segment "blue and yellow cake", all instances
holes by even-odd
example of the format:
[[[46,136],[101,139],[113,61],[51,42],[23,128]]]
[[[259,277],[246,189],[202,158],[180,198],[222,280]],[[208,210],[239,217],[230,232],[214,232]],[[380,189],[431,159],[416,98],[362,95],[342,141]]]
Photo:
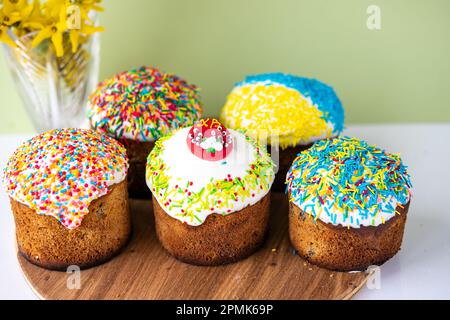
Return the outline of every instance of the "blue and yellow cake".
[[[344,124],[344,111],[341,103],[333,88],[317,80],[279,73],[270,73],[246,77],[244,81],[236,84],[229,95],[221,113],[221,120],[228,128],[245,130],[247,134],[259,139],[266,140],[272,147],[272,152],[279,152],[279,168],[276,180],[274,184],[274,191],[284,191],[284,184],[286,173],[295,157],[299,152],[308,148],[316,141],[336,136],[342,132]]]

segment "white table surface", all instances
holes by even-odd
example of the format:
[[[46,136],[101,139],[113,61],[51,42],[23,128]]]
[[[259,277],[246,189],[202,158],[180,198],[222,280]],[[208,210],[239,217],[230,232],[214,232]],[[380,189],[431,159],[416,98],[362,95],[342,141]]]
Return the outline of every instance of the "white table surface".
[[[424,124],[392,125],[365,125],[351,126],[346,130],[345,135],[359,137],[376,144],[391,152],[400,153],[404,161],[408,165],[412,179],[414,196],[410,207],[402,249],[396,256],[381,267],[380,276],[381,289],[370,289],[365,287],[356,295],[354,299],[450,299],[450,211],[446,202],[450,202],[450,124]],[[23,277],[16,258],[14,234],[14,224],[8,200],[3,188],[0,188],[0,206],[1,210],[0,225],[0,299],[37,299]],[[3,168],[9,156],[26,136],[8,136],[2,135],[0,139],[1,152],[0,157],[0,167]]]

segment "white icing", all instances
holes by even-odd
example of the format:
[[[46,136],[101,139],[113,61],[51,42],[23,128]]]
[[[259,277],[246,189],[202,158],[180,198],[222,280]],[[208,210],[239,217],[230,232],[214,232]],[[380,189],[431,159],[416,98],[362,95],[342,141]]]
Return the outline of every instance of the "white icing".
[[[399,204],[403,206],[405,205],[398,202],[393,196],[381,203],[381,210],[377,210],[373,208],[367,210],[367,218],[361,218],[361,212],[358,210],[349,211],[346,217],[342,211],[335,207],[331,207],[330,200],[325,200],[325,205],[320,204],[317,199],[310,197],[310,198],[300,203],[299,199],[291,198],[292,202],[299,207],[302,211],[327,224],[331,224],[336,226],[340,225],[344,227],[358,228],[362,227],[375,226],[375,227],[385,223],[396,215],[396,212],[388,208],[390,204],[395,209]],[[317,175],[321,174],[323,179],[327,179],[328,171],[323,169],[317,172]],[[310,210],[311,206],[314,206],[316,215]],[[322,208],[326,206],[328,212]],[[286,177],[289,178],[289,171]]]
[[[75,129],[56,129],[44,133],[22,144],[12,155],[5,168],[3,182],[9,196],[13,199],[31,208],[38,214],[52,216],[59,220],[66,228],[73,229],[81,225],[84,216],[88,214],[91,202],[109,193],[111,186],[118,184],[125,180],[128,168],[128,163],[125,148],[113,139],[104,135],[100,135],[89,130]]]
[[[349,211],[346,220],[344,216],[344,213],[334,208],[328,209],[328,213],[324,210],[321,211],[318,218],[322,222],[336,226],[340,225],[344,227],[358,228],[362,227],[375,226],[375,227],[387,222],[397,214],[391,210],[387,209],[388,203],[395,207],[399,204],[394,197],[389,200],[382,204],[382,209],[375,216],[375,209],[368,210],[368,219],[360,219],[360,211],[358,210]],[[310,209],[307,208],[308,205],[314,205],[316,212],[320,212],[320,205],[310,198],[302,203],[293,202],[304,212],[313,215]]]

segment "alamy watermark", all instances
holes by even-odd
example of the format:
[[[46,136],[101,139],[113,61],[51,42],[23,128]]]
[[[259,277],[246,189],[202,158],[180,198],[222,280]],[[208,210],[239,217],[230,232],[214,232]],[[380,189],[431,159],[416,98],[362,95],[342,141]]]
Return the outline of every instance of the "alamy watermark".
[[[80,7],[76,5],[71,5],[67,7],[66,12],[66,20],[67,28],[71,30],[80,30],[81,28],[81,14]]]
[[[365,272],[369,274],[367,279],[366,286],[369,290],[380,290],[381,288],[381,269],[379,266],[373,265],[368,267],[368,268]]]
[[[367,8],[366,12],[368,16],[367,18],[366,25],[369,30],[381,30],[381,8],[377,5],[369,5]]]
[[[75,265],[72,265],[68,267],[66,272],[68,275],[66,282],[66,285],[67,289],[72,290],[77,290],[81,289],[81,270],[79,266]]]

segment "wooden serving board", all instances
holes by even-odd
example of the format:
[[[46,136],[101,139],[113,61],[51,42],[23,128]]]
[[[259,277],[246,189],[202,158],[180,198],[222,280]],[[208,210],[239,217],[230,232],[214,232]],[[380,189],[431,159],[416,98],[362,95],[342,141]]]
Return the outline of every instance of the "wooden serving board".
[[[189,265],[178,261],[170,256],[160,245],[155,235],[151,202],[132,200],[131,206],[134,217],[134,234],[128,245],[119,256],[100,266],[81,271],[80,289],[67,289],[67,278],[72,275],[64,272],[50,271],[37,267],[18,255],[19,261],[27,281],[38,296],[43,299],[350,299],[367,281],[368,273],[349,273],[333,272],[313,266],[303,260],[293,252],[288,239],[287,224],[288,204],[284,194],[273,194],[271,208],[272,212],[270,232],[266,243],[259,251],[250,257],[237,263],[218,267],[202,267]]]

